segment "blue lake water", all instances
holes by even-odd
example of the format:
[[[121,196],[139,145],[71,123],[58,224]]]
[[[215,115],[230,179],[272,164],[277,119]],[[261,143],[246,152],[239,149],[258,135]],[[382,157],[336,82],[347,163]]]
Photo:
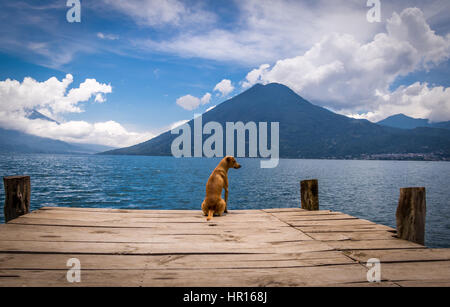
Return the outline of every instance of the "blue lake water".
[[[400,187],[425,186],[427,190],[427,208],[426,245],[430,247],[450,247],[450,205],[449,200],[450,162],[375,161],[335,160],[282,160],[276,169],[261,169],[259,159],[238,159],[244,168],[237,170],[231,169],[229,175],[230,186],[229,209],[252,209],[290,207],[300,207],[299,180],[315,178],[319,179],[320,208],[338,211],[386,225],[395,227],[395,217]],[[171,157],[117,156],[0,154],[0,176],[21,175],[30,175],[32,184],[31,209],[35,210],[43,206],[55,206],[136,209],[194,209],[199,210],[204,196],[205,184],[211,172],[220,159],[176,159]],[[0,188],[0,202],[4,204],[4,190]],[[3,210],[1,210],[0,221],[4,222]]]

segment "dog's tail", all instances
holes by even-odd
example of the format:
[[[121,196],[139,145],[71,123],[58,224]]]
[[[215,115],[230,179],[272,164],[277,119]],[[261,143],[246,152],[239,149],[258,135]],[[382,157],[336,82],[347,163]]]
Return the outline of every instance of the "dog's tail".
[[[213,218],[214,212],[215,211],[210,209],[208,212],[207,221],[209,221]]]

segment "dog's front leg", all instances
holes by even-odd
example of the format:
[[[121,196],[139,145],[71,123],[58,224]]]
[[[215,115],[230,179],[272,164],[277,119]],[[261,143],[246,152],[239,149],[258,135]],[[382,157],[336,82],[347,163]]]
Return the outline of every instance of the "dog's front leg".
[[[228,213],[227,209],[228,197],[228,187],[226,187],[225,190],[225,211],[223,212]]]

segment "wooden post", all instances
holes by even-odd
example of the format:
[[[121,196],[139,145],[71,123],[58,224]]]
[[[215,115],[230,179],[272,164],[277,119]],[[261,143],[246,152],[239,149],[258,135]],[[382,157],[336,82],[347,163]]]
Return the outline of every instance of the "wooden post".
[[[5,191],[5,207],[4,205],[5,222],[8,222],[22,215],[29,213],[30,203],[30,176],[12,176],[3,178]]]
[[[423,186],[418,188],[404,188],[400,189],[400,195],[398,207],[396,212],[397,234],[399,238],[407,240],[424,245],[425,241],[425,230],[426,208],[426,190]]]
[[[318,184],[318,180],[314,179],[315,180],[307,180],[301,181],[301,208],[303,209],[312,211],[319,210],[319,197]]]

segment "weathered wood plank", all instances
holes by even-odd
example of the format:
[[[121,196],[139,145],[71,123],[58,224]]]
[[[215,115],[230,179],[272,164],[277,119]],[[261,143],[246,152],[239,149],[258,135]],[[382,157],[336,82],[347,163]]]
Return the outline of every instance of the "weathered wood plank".
[[[269,268],[304,267],[328,265],[336,265],[353,264],[356,262],[339,252],[333,251],[326,251],[322,252],[299,253],[287,254],[236,254],[214,255],[207,254],[199,255],[149,255],[145,256],[125,255],[90,255],[62,254],[0,254],[0,269],[5,270],[67,270],[66,264],[68,259],[73,258],[78,258],[83,269],[88,270],[131,270],[165,268],[176,269],[210,269]]]
[[[194,244],[190,241],[173,244],[168,244],[163,242],[135,243],[79,242],[60,242],[38,241],[1,241],[0,248],[0,252],[17,252],[40,253],[71,253],[75,254],[79,253],[88,254],[133,254],[137,255],[195,253],[215,254],[220,253],[294,253],[333,250],[330,246],[322,242],[316,241],[282,242],[278,243],[256,242],[215,242],[203,240]]]
[[[0,225],[0,241],[11,241],[15,240],[28,241],[41,241],[88,242],[135,242],[140,243],[151,242],[155,243],[158,242],[170,244],[176,244],[180,242],[191,242],[195,244],[200,241],[217,242],[233,241],[244,242],[257,242],[310,241],[314,239],[301,232],[292,228],[278,229],[274,229],[260,228],[256,233],[254,229],[245,228],[211,227],[205,225],[202,229],[198,228],[195,232],[187,233],[183,233],[184,228],[179,229],[151,229],[107,228],[85,227],[43,226],[11,224],[9,225]]]
[[[294,227],[306,233],[314,233],[335,232],[356,232],[379,231],[390,231],[395,232],[395,229],[384,225],[376,224],[358,224],[356,225],[322,225],[308,226],[304,226]]]
[[[332,247],[337,250],[352,250],[356,249],[361,250],[390,249],[413,249],[424,248],[422,245],[407,241],[398,239],[393,239],[389,240],[368,240],[358,241],[326,241],[326,244]]]
[[[53,211],[54,212],[42,211],[36,211],[23,217],[26,218],[42,218],[60,220],[75,220],[105,222],[119,222],[123,220],[128,223],[132,222],[139,223],[206,223],[206,219],[200,211],[190,215],[172,216],[168,217],[159,215],[153,215],[145,214],[145,215],[129,213],[98,213],[94,214],[87,212],[74,212],[69,214],[65,212]],[[277,219],[267,214],[263,215],[251,215],[247,216],[230,213],[221,217],[220,222],[225,223],[259,223],[271,221],[276,222],[281,222]]]
[[[121,218],[123,219],[111,219],[106,221],[90,220],[90,221],[71,219],[30,218],[23,216],[9,222],[9,224],[36,225],[48,225],[82,227],[100,227],[135,228],[184,229],[203,229],[206,227],[226,227],[230,229],[233,228],[251,228],[255,229],[255,233],[259,229],[289,227],[287,224],[281,222],[273,221],[269,223],[263,221],[255,222],[241,222],[227,223],[225,220],[217,218],[209,222],[204,221],[189,223],[182,222],[182,221],[170,223],[156,223],[145,221],[134,221],[131,219]]]
[[[332,219],[328,219],[326,220],[315,220],[293,221],[289,221],[289,224],[294,227],[298,227],[299,228],[307,226],[343,226],[364,225],[378,225],[374,223],[366,220],[360,219],[338,219],[340,220]]]
[[[169,270],[165,269],[153,270],[81,270],[81,283],[68,283],[66,279],[66,270],[37,271],[33,270],[0,270],[0,286],[115,286],[119,285],[134,286],[175,286],[198,287],[212,284],[210,280],[214,280],[214,285],[220,287],[242,287],[247,286],[254,287],[277,286],[322,286],[349,283],[364,282],[366,277],[366,270],[360,265],[352,264],[348,265],[291,268],[286,269],[274,268],[250,269],[233,269]]]
[[[422,282],[429,281],[450,281],[450,261],[428,261],[424,262],[416,262],[394,263],[382,263],[381,267],[383,279],[385,278],[393,282],[402,281],[418,281]]]
[[[389,240],[395,238],[395,234],[391,232],[385,231],[379,231],[373,230],[375,231],[359,232],[334,232],[312,233],[307,233],[312,239],[326,242],[327,241],[336,241],[357,240],[384,240],[382,239]]]
[[[380,259],[381,263],[390,262],[409,262],[432,261],[450,261],[450,249],[431,249],[419,248],[421,249],[399,250],[353,250],[345,251],[344,254],[345,254],[353,259],[362,263],[366,263],[370,258],[375,258]]]
[[[275,215],[276,217],[285,222],[307,221],[316,221],[337,220],[357,220],[357,218],[346,214],[321,214],[319,215],[313,215],[307,216],[309,215],[288,216],[283,216],[281,217],[277,215]]]
[[[143,286],[170,286],[172,285],[194,287],[211,284],[211,280],[215,280],[214,285],[220,287],[244,287],[248,286],[252,287],[285,286],[289,287],[308,286],[320,286],[335,285],[341,283],[345,283],[366,282],[367,271],[363,266],[351,264],[349,265],[326,266],[291,268],[282,269],[278,268],[268,269],[262,269],[218,270],[214,269],[210,270],[180,270],[160,271],[162,270],[149,271],[145,275]],[[191,276],[195,276],[194,280]]]

